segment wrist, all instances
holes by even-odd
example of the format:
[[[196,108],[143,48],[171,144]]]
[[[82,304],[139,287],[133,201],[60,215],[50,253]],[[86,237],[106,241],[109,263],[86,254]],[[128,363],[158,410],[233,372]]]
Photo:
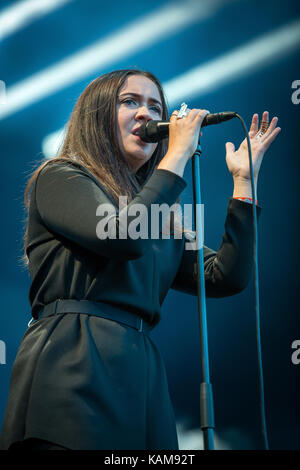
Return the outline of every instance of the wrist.
[[[184,156],[167,152],[160,162],[157,167],[157,169],[165,169],[175,173],[180,176],[182,177],[185,169],[186,164],[188,160],[189,159]]]
[[[234,180],[234,184],[233,197],[235,198],[240,197],[249,198],[253,198],[251,181],[252,180],[248,179],[235,178]],[[254,180],[255,195],[257,200],[257,180]]]

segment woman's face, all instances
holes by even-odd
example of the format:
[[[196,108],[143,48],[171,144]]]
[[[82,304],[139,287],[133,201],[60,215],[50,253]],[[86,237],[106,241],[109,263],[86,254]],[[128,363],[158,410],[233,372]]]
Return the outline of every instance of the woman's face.
[[[156,143],[147,143],[142,141],[139,136],[135,135],[136,132],[142,124],[150,120],[160,120],[162,117],[162,104],[158,88],[155,83],[148,78],[142,75],[129,75],[124,84],[119,91],[118,95],[117,112],[117,134],[119,146],[131,169],[135,172],[151,158],[158,144]]]

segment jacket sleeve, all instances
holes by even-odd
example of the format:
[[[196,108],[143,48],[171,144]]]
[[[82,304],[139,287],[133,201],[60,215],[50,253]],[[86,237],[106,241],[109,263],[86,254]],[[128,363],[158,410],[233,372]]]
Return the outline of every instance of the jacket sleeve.
[[[119,211],[119,206],[111,197],[97,178],[87,170],[86,171],[74,164],[51,162],[42,169],[37,178],[35,189],[35,202],[42,222],[49,231],[64,237],[99,255],[124,260],[135,259],[143,256],[149,245],[148,239],[139,238],[135,239],[128,235],[128,228],[131,222],[139,215],[140,224],[147,224],[149,233],[151,233],[151,204],[160,204],[165,203],[172,205],[186,185],[185,180],[174,173],[163,169],[155,170],[142,189],[130,203],[126,205]],[[142,213],[136,211],[142,207]]]
[[[228,206],[227,215],[225,223],[225,230],[219,250],[217,252],[205,246],[203,248],[205,287],[207,297],[224,297],[236,294],[242,291],[247,285],[251,276],[253,265],[253,244],[254,240],[252,223],[252,205],[246,202],[230,198]],[[193,295],[197,295],[197,278],[196,274],[197,262],[197,252],[194,250],[183,250],[181,263],[171,288]],[[261,212],[261,207],[257,206],[257,221]]]

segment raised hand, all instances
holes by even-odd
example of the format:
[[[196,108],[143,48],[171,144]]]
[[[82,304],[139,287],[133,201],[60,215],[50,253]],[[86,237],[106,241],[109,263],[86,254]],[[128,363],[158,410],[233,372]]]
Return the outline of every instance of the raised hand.
[[[259,129],[258,128],[259,119],[258,114],[254,114],[253,116],[249,134],[252,156],[254,179],[257,181],[258,176],[262,161],[265,153],[280,132],[281,128],[277,127],[278,118],[274,117],[269,125],[269,112],[265,111],[262,116],[262,120]],[[228,168],[234,179],[247,180],[251,179],[248,153],[247,140],[245,138],[236,151],[233,142],[226,142],[226,161]]]

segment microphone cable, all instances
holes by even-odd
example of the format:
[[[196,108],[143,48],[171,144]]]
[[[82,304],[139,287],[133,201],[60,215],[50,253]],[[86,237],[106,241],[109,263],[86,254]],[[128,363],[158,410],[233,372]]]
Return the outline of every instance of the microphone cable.
[[[265,450],[269,450],[267,431],[265,412],[264,391],[264,387],[261,352],[260,316],[259,305],[258,265],[257,242],[257,229],[256,198],[253,171],[251,146],[247,129],[243,119],[238,113],[226,111],[228,112],[213,114],[209,114],[203,122],[204,125],[215,124],[237,117],[239,118],[243,126],[247,141],[251,179],[252,195],[253,232],[254,238],[254,250],[253,254],[254,262],[254,275],[255,297],[256,329],[257,355],[258,361],[260,404],[260,412],[261,424]],[[155,121],[154,120],[146,123],[141,126],[137,134],[146,142],[157,142],[163,139],[168,135],[169,121]],[[265,131],[266,127],[261,129]],[[186,104],[183,102],[182,106]]]
[[[260,412],[261,424],[265,450],[269,450],[266,421],[265,411],[264,388],[261,347],[260,320],[259,297],[259,285],[258,278],[259,280],[258,265],[257,242],[257,224],[256,203],[256,198],[254,180],[252,160],[252,155],[250,141],[247,129],[243,119],[239,114],[235,113],[240,120],[243,126],[247,140],[249,159],[251,179],[252,195],[252,205],[253,223],[254,245],[254,275],[255,297],[256,328],[257,355],[258,359],[259,380],[260,398]]]

